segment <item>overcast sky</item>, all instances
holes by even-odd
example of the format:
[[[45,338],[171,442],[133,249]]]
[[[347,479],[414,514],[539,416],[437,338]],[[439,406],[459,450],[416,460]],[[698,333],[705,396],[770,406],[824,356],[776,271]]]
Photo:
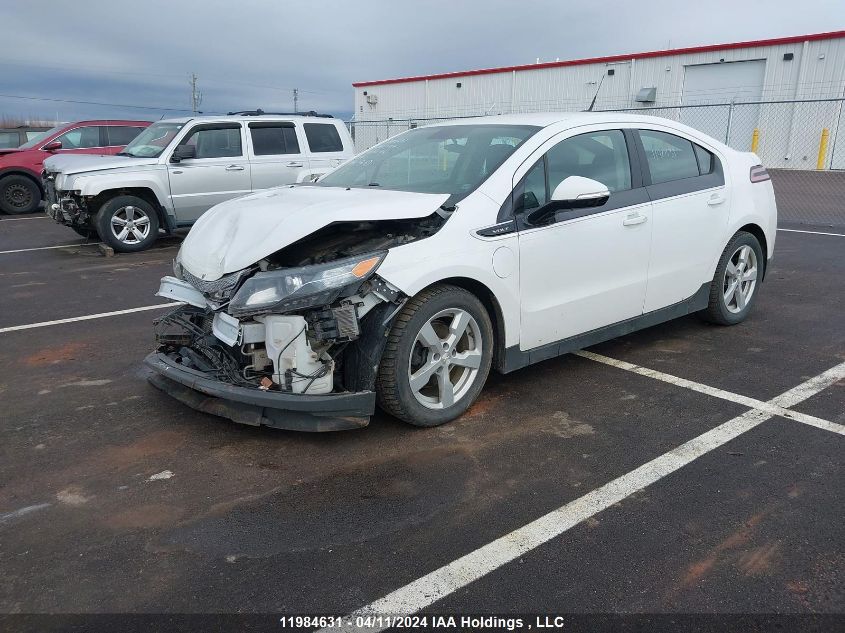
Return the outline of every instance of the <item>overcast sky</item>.
[[[208,113],[259,107],[269,110],[292,110],[292,88],[300,88],[299,107],[349,116],[353,108],[352,82],[477,68],[586,57],[754,39],[845,29],[845,0],[710,0],[701,3],[676,0],[539,0],[319,1],[243,0],[220,2],[213,0],[83,0],[75,3],[56,0],[0,0],[0,115],[41,116],[66,120],[90,117],[119,117],[153,119],[178,111],[131,109],[123,105],[190,109],[188,76],[195,71],[204,97],[201,108]],[[109,106],[14,98],[10,96],[122,104]]]

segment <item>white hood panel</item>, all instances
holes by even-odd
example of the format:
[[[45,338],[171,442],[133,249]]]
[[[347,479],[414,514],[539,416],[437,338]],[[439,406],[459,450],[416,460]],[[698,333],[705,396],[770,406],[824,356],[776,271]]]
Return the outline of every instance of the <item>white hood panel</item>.
[[[158,164],[158,159],[152,158],[137,158],[126,156],[119,156],[84,154],[66,155],[58,154],[46,159],[44,163],[46,170],[50,172],[60,172],[66,175],[105,170],[109,170],[121,168],[134,168]]]
[[[181,248],[179,256],[182,264],[190,273],[207,281],[213,281],[226,274],[243,269],[331,223],[340,222],[422,218],[433,214],[448,198],[448,194],[428,194],[381,190],[376,188],[350,189],[315,186],[287,186],[260,192],[219,204],[203,215],[191,229]]]

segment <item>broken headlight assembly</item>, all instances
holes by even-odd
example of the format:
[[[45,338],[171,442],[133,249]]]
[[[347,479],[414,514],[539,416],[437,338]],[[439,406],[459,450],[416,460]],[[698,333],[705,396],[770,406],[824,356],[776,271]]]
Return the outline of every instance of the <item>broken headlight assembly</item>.
[[[326,263],[257,273],[245,281],[230,302],[228,310],[234,317],[265,312],[280,312],[329,304],[338,298],[345,288],[363,282],[372,275],[384,259],[386,252],[372,253]]]

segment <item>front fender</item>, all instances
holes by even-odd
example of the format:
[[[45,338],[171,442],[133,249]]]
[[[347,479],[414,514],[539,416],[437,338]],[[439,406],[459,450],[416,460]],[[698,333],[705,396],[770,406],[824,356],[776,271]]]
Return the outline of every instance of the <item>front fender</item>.
[[[134,189],[146,189],[152,191],[161,206],[169,210],[171,206],[170,195],[166,173],[152,172],[148,174],[129,175],[125,174],[105,174],[86,176],[70,177],[63,184],[63,190],[78,191],[82,197],[94,197],[111,190]],[[162,175],[165,179],[164,184],[161,179]]]

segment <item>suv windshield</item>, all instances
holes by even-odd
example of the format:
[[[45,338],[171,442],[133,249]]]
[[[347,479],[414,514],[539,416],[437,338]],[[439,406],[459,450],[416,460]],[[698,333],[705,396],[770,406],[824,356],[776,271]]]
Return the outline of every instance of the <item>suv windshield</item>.
[[[40,132],[37,136],[31,139],[17,148],[23,150],[33,148],[40,144],[44,139],[66,128],[66,125],[60,125],[44,132]]]
[[[361,154],[319,180],[316,184],[321,186],[359,188],[373,187],[410,192],[450,194],[453,204],[473,191],[509,157],[520,144],[541,128],[535,126],[482,124],[478,125],[460,125],[434,126],[414,129],[386,141]]]
[[[150,158],[158,158],[183,127],[185,123],[159,122],[148,127],[143,131],[117,155]]]

